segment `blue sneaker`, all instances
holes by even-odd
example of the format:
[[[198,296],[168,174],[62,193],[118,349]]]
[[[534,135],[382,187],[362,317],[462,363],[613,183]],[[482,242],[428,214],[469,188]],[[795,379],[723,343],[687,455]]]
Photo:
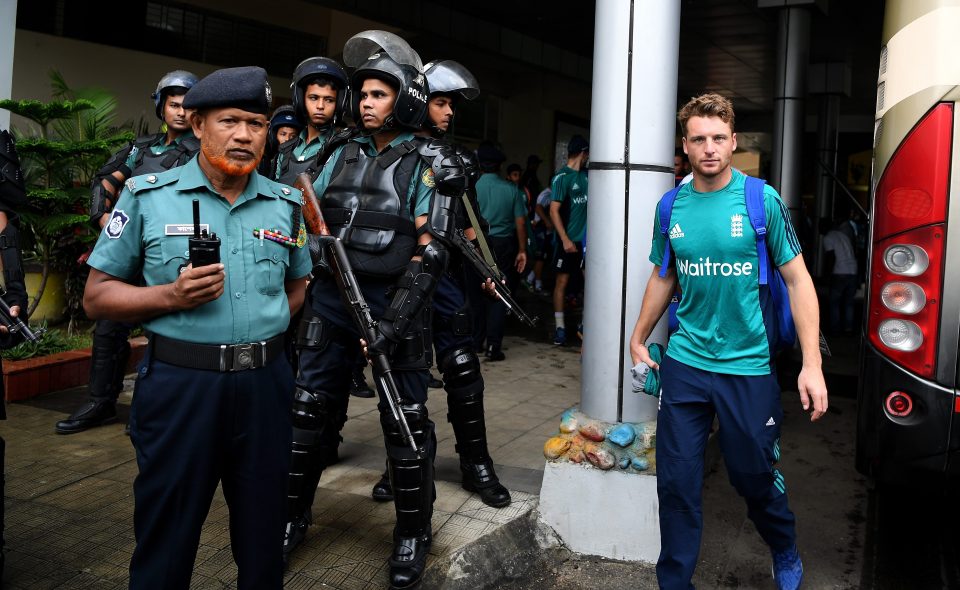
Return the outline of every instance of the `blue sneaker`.
[[[566,335],[565,328],[557,327],[555,333],[553,344],[556,345],[562,346],[566,344]]]
[[[779,590],[795,590],[800,588],[803,576],[803,565],[797,550],[796,546],[787,550],[779,552],[772,552],[773,562],[772,570],[774,579]]]

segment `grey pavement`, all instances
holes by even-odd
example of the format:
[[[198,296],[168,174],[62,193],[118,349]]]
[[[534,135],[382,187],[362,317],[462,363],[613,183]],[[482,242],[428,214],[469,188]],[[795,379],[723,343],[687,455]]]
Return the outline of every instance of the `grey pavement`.
[[[560,546],[542,547],[543,558],[508,568],[498,550],[518,523],[534,522],[544,464],[542,444],[558,430],[560,413],[580,400],[580,356],[574,347],[559,348],[513,336],[505,340],[506,362],[484,363],[487,421],[491,452],[502,480],[513,494],[513,505],[499,510],[484,506],[475,496],[461,489],[452,431],[446,421],[446,396],[442,390],[430,390],[429,408],[438,427],[437,496],[428,588],[471,587],[462,569],[470,548],[483,558],[472,566],[504,569],[481,577],[488,588],[656,588],[653,566],[574,555]],[[55,435],[52,426],[84,399],[85,390],[78,388],[7,406],[9,418],[0,428],[7,441],[6,541],[7,559],[4,589],[125,588],[127,568],[134,545],[132,483],[137,473],[133,450],[120,423],[69,436]],[[795,393],[786,390],[782,467],[798,522],[801,552],[806,562],[807,588],[857,588],[862,560],[866,498],[864,482],[853,470],[854,401],[850,395],[833,397],[828,417],[813,425],[801,414]],[[305,543],[293,557],[286,578],[285,588],[386,588],[393,518],[392,505],[373,502],[368,493],[382,471],[384,455],[375,400],[352,398],[339,463],[325,472],[313,508],[314,521]],[[706,478],[704,547],[695,580],[698,588],[774,588],[769,573],[769,557],[719,463]],[[203,530],[192,588],[236,588],[236,571],[230,552],[226,505],[218,491]],[[130,398],[130,382],[121,401],[121,418],[125,418]],[[584,498],[584,510],[595,499]],[[630,506],[621,508],[629,519]]]

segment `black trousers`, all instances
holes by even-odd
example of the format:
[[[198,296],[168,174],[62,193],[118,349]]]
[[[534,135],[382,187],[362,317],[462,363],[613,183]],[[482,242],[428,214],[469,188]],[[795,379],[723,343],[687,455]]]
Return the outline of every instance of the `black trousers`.
[[[483,297],[477,300],[481,307],[476,314],[474,336],[475,347],[478,351],[489,347],[500,348],[503,339],[507,309],[498,299]],[[497,264],[501,271],[507,278],[507,285],[511,290],[515,290],[519,277],[514,268],[514,264],[518,251],[518,242],[515,234],[508,237],[489,237],[488,241]]]
[[[137,391],[130,413],[130,436],[136,451],[139,473],[134,484],[135,505],[134,522],[137,543],[130,566],[130,588],[135,590],[188,589],[203,525],[218,483],[222,482],[223,492],[229,508],[231,547],[238,569],[237,587],[242,590],[281,590],[283,583],[282,547],[285,523],[288,467],[290,458],[293,379],[287,359],[281,354],[264,368],[229,373],[181,368],[153,359],[149,348],[138,372]]]

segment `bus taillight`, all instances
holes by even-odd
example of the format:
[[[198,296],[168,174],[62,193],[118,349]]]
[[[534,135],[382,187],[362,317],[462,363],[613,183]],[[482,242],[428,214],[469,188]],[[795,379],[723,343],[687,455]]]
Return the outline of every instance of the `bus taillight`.
[[[939,326],[946,216],[953,135],[953,103],[938,103],[926,114],[906,137],[888,163],[876,187],[873,223],[873,252],[870,268],[868,337],[879,352],[903,367],[921,376],[930,378],[935,373],[937,337]]]

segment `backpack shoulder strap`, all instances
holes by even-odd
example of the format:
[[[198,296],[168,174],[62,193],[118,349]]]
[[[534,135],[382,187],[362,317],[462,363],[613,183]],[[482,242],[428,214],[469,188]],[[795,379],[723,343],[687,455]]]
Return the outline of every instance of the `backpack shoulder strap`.
[[[766,223],[766,214],[764,204],[764,191],[765,181],[751,176],[745,176],[745,199],[747,212],[752,226],[756,234],[757,250],[759,267],[758,272],[760,285],[768,285],[770,259],[766,243],[767,228]]]
[[[663,257],[659,274],[660,277],[665,277],[668,269],[672,252],[671,250],[669,236],[670,222],[673,206],[677,196],[683,185],[674,188],[663,195],[658,206],[658,223],[660,234],[665,238],[665,244]]]

